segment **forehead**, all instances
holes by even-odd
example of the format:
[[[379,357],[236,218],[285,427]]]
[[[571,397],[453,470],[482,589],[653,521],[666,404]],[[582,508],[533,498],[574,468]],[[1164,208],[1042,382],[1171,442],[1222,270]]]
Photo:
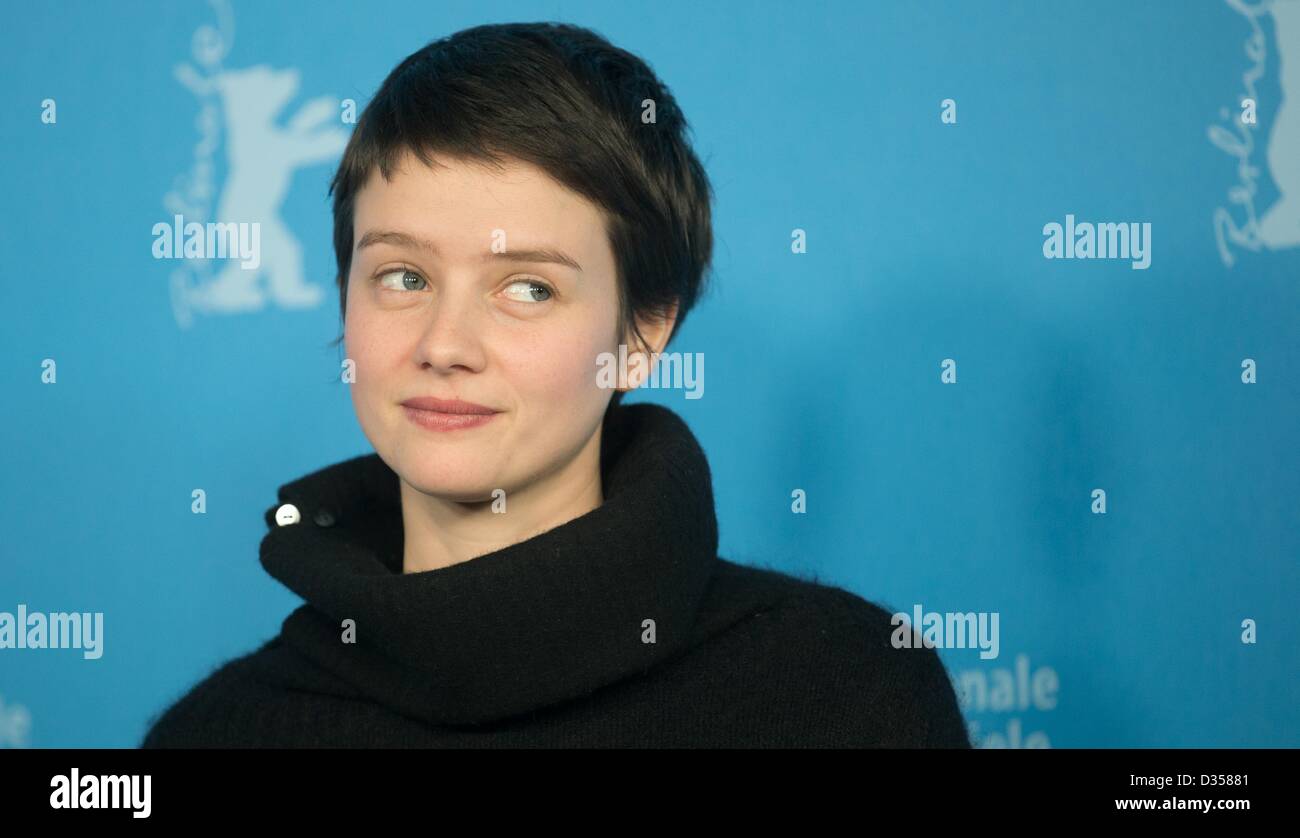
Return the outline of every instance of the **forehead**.
[[[427,166],[408,150],[395,163],[389,179],[385,179],[376,166],[358,193],[354,207],[354,234],[377,227],[406,230],[441,240],[459,238],[480,244],[498,229],[506,232],[508,248],[545,243],[587,250],[589,256],[606,244],[605,216],[595,204],[561,184],[540,168],[512,157],[500,167],[481,161],[443,156],[434,157],[435,166]]]

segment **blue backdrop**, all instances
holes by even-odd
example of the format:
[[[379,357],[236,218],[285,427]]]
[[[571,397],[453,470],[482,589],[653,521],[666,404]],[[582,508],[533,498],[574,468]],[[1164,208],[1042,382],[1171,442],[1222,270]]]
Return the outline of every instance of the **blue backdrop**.
[[[152,716],[216,666],[271,637],[298,600],[259,567],[262,515],[281,483],[369,448],[340,377],[328,183],[349,130],[346,101],[361,109],[393,65],[430,40],[477,23],[552,19],[587,25],[648,60],[680,100],[717,193],[715,284],[671,347],[708,358],[703,398],[668,389],[638,395],[677,409],[699,436],[713,468],[724,557],[820,579],[902,612],[997,612],[1000,654],[943,648],[979,746],[1300,746],[1297,314],[1300,308],[1300,40],[1295,0],[1256,10],[1227,2],[877,3],[252,3],[217,3],[49,3],[10,7],[0,43],[4,187],[0,354],[0,610],[102,612],[102,657],[71,649],[0,649],[0,746],[135,746]],[[284,227],[262,256],[266,281],[292,286],[298,296],[203,299],[211,264],[154,258],[154,224],[219,216],[223,203],[262,199]],[[1081,221],[1150,224],[1148,268],[1127,259],[1046,258],[1044,226]],[[235,130],[261,107],[260,136],[290,139],[300,156],[278,164],[283,190],[238,196]],[[192,512],[194,489],[205,492],[206,513]]]

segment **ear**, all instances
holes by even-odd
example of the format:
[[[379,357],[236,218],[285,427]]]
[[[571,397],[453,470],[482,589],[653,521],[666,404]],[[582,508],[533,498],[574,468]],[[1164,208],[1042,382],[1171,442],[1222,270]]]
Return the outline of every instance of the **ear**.
[[[662,352],[671,336],[677,319],[678,305],[675,301],[662,315],[638,316],[636,320],[640,333],[644,337],[645,343],[638,342],[635,335],[628,331],[623,335],[623,342],[627,347],[628,358],[627,387],[616,388],[622,391],[633,390],[649,377],[658,354]]]

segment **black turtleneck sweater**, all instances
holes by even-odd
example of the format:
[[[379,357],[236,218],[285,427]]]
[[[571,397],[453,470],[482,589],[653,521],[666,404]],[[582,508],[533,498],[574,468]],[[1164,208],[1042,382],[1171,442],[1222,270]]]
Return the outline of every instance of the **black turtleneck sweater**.
[[[721,559],[708,462],[693,435],[678,415],[658,405],[638,404],[612,408],[605,421],[601,457],[604,504],[581,517],[507,548],[444,568],[405,574],[398,477],[375,453],[341,462],[280,487],[259,552],[264,569],[306,601],[286,618],[278,636],[211,673],[154,721],[141,747],[971,747],[950,680],[933,648],[894,649],[890,612],[848,591]],[[278,526],[274,514],[281,504],[294,504],[302,520]]]

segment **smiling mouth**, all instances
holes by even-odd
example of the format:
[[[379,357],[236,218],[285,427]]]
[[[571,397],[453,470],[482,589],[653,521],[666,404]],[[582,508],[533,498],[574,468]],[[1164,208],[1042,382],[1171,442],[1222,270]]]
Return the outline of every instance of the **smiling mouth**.
[[[499,412],[494,409],[467,402],[438,400],[429,398],[410,399],[401,405],[410,422],[426,429],[440,432],[469,429],[482,426],[492,421]]]

